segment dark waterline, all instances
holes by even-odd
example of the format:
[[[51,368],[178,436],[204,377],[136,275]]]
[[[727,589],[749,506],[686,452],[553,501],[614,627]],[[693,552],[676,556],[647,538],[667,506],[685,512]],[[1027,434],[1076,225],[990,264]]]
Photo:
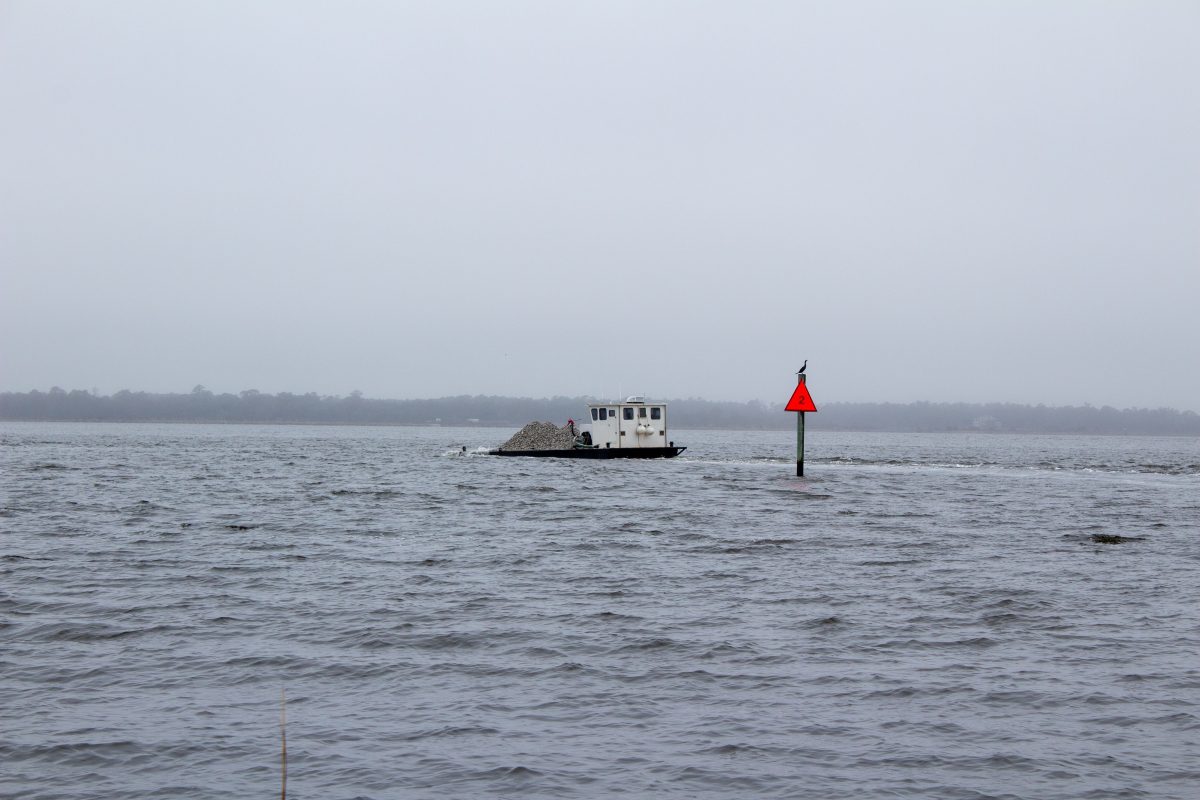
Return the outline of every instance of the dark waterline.
[[[687,453],[658,463],[501,459],[473,453],[508,438],[501,429],[0,423],[0,795],[27,798],[248,797],[279,792],[278,690],[288,689],[289,797],[644,797],[1193,798],[1200,778],[1200,524],[1200,446],[1194,438],[809,433],[805,479],[793,476],[794,438],[785,433],[671,432]],[[1098,544],[1095,535],[1131,538],[1122,544]]]

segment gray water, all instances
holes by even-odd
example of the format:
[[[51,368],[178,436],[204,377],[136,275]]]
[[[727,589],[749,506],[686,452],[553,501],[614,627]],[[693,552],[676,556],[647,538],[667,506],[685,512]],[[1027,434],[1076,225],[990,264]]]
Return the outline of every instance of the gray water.
[[[970,798],[1195,798],[1200,796],[1200,445],[1195,439],[809,433],[807,478],[795,478],[791,433],[672,432],[689,450],[677,460],[644,462],[507,459],[458,451],[499,444],[513,431],[492,429],[0,423],[0,795],[24,798],[239,798],[279,796],[280,691],[286,691],[289,798],[653,797]],[[1121,544],[1096,544],[1093,533],[1134,538]]]

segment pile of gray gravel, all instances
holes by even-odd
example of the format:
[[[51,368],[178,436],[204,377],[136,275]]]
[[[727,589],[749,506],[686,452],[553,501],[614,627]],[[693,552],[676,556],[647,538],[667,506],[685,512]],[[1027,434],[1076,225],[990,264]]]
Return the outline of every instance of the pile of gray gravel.
[[[505,443],[499,449],[509,451],[572,449],[574,442],[574,436],[570,431],[568,426],[558,427],[552,423],[535,421],[528,424]]]

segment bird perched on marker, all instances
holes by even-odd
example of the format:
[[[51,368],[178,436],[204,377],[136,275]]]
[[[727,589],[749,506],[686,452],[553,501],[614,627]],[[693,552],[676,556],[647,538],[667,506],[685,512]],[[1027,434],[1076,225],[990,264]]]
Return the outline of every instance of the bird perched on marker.
[[[797,374],[800,375],[805,373],[807,366],[807,360],[805,360],[803,366],[798,370]]]

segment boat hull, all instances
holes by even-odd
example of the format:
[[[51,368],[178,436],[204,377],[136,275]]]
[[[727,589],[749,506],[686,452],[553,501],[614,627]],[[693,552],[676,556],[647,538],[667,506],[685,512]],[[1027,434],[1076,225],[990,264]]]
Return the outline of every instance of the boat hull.
[[[590,448],[539,450],[510,450],[496,449],[488,451],[489,455],[520,457],[595,459],[638,458],[646,459],[659,458],[673,458],[683,452],[687,447],[620,448]]]

